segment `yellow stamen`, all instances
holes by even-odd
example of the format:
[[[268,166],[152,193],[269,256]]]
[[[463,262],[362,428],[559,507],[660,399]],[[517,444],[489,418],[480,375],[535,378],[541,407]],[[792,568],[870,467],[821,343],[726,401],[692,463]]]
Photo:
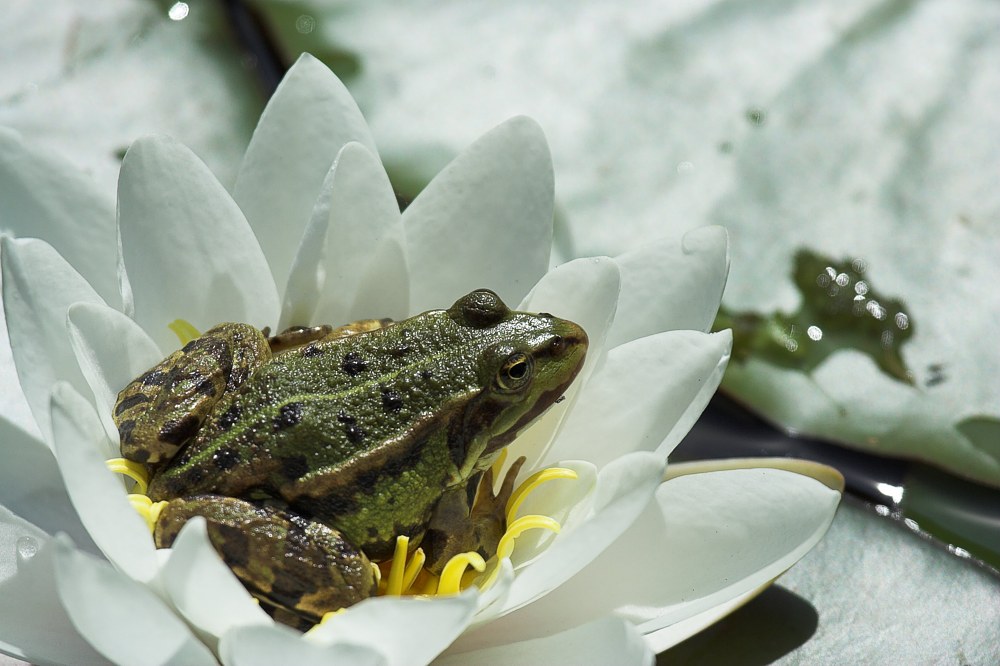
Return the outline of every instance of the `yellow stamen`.
[[[312,627],[309,631],[312,631],[326,623],[332,618],[342,613],[347,609],[341,607],[340,609],[333,611],[328,612],[323,615],[319,622]],[[310,632],[306,632],[307,634]]]
[[[155,525],[162,510],[167,505],[166,501],[153,502],[149,497],[143,494],[130,494],[127,496],[131,505],[143,519],[152,533],[155,529]]]
[[[561,528],[560,523],[550,517],[539,515],[528,515],[519,518],[509,525],[497,548],[497,559],[509,558],[513,551],[515,540],[524,532],[531,529],[546,529],[558,534]]]
[[[484,572],[486,565],[484,559],[476,552],[467,552],[453,556],[444,567],[438,585],[437,595],[453,595],[461,592],[462,578],[469,566],[479,572]]]
[[[194,326],[185,320],[181,319],[176,319],[167,326],[178,338],[182,346],[199,337],[200,333]]]
[[[124,475],[134,480],[136,484],[136,490],[138,494],[145,494],[147,490],[149,478],[146,468],[141,464],[122,458],[114,458],[106,461],[106,465],[112,472]]]
[[[422,548],[418,548],[413,554],[413,556],[407,564],[402,579],[401,594],[407,594],[413,585],[421,571],[426,558],[425,554]]]
[[[409,540],[407,536],[398,536],[389,572],[385,595],[390,596],[401,596],[403,589],[403,581],[406,568],[407,550]]]
[[[508,526],[512,525],[517,512],[521,505],[528,495],[543,483],[556,479],[578,479],[576,471],[566,468],[546,468],[535,473],[519,485],[512,495],[507,505],[506,512],[506,519]]]

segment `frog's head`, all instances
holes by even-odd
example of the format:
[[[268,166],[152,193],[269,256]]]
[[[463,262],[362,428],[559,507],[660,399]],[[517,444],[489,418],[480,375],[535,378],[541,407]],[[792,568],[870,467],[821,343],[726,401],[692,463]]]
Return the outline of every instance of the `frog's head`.
[[[466,464],[472,466],[508,444],[552,405],[559,401],[583,366],[588,344],[587,333],[577,324],[546,313],[535,314],[511,311],[494,292],[482,289],[462,297],[448,311],[449,316],[462,326],[475,328],[482,332],[483,345],[478,350],[478,375],[480,391],[464,410],[462,429],[466,446]]]

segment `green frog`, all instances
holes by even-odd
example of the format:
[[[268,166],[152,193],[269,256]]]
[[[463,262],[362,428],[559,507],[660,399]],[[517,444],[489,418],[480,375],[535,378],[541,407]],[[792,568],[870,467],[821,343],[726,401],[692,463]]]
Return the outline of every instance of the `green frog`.
[[[562,396],[583,365],[588,337],[578,325],[551,315],[511,311],[493,291],[479,289],[459,299],[450,309],[426,312],[403,321],[368,320],[341,327],[294,328],[274,337],[247,324],[225,323],[211,329],[133,381],[119,395],[114,411],[124,457],[145,464],[151,475],[148,493],[152,501],[167,500],[153,530],[157,547],[169,547],[186,520],[204,516],[212,545],[245,586],[276,619],[301,628],[317,622],[325,613],[349,606],[376,593],[378,580],[370,562],[391,558],[398,535],[409,536],[410,549],[424,548],[429,570],[438,574],[451,557],[470,550],[491,558],[505,529],[504,508],[520,464],[512,466],[495,494],[491,467],[505,446]]]

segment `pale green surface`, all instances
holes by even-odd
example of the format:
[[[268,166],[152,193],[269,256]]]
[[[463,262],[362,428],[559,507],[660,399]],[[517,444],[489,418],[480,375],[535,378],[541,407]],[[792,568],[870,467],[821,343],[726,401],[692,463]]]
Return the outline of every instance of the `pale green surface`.
[[[835,257],[862,257],[880,290],[906,301],[916,333],[903,358],[914,373],[915,388],[892,380],[855,352],[836,353],[810,375],[755,364],[733,369],[725,385],[776,422],[797,431],[830,437],[886,454],[923,458],[983,481],[1000,485],[1000,458],[994,441],[956,426],[970,417],[1000,417],[995,387],[1000,358],[993,350],[993,324],[1000,315],[998,262],[1000,254],[1000,117],[993,110],[1000,91],[999,5],[987,0],[945,2],[888,0],[744,2],[715,0],[662,3],[530,2],[353,2],[257,0],[292,52],[309,47],[340,65],[371,124],[385,162],[403,187],[416,188],[462,145],[495,122],[518,112],[537,118],[551,142],[557,177],[557,245],[566,256],[620,252],[659,234],[720,223],[731,231],[732,273],[724,302],[731,310],[795,311],[798,299],[788,276],[793,252],[803,245]]]
[[[228,187],[231,183],[263,103],[252,71],[245,65],[218,7],[219,3],[192,1],[189,15],[181,21],[170,20],[161,4],[144,0],[53,0],[45,3],[44,11],[32,0],[8,0],[4,5],[4,20],[0,24],[0,125],[16,128],[36,144],[57,152],[93,176],[101,191],[114,195],[121,155],[134,139],[150,133],[170,134],[194,150]]]

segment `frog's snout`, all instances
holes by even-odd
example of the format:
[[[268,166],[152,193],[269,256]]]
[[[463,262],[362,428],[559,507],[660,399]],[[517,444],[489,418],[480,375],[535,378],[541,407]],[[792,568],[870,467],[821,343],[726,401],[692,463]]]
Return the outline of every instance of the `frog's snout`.
[[[549,350],[553,358],[576,362],[581,365],[588,349],[589,339],[582,327],[568,320],[562,320],[549,344]]]

